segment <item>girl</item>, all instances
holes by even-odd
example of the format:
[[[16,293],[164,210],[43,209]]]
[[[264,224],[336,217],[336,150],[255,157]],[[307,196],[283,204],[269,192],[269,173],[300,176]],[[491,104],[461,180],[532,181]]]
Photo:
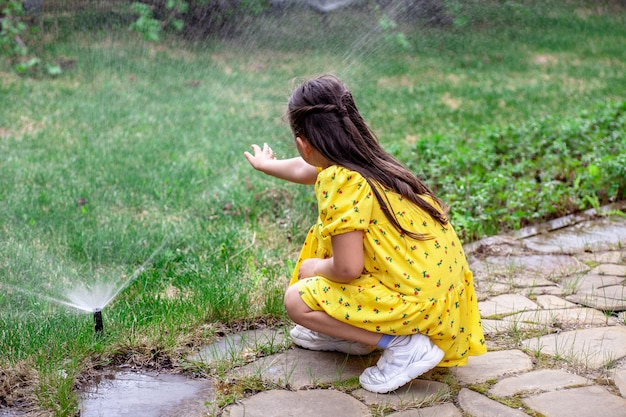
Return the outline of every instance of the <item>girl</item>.
[[[294,90],[288,104],[287,115],[300,157],[278,161],[269,146],[252,145],[253,153],[245,152],[245,157],[255,169],[276,177],[297,183],[314,185],[319,215],[316,223],[310,229],[285,296],[285,306],[288,314],[297,325],[290,333],[294,343],[305,348],[365,354],[376,348],[384,349],[376,366],[367,368],[359,378],[362,387],[377,394],[393,391],[438,365],[447,367],[465,365],[469,356],[484,354],[486,348],[471,274],[461,244],[447,217],[445,205],[411,172],[383,150],[361,116],[349,91],[336,77],[328,75],[307,81]]]

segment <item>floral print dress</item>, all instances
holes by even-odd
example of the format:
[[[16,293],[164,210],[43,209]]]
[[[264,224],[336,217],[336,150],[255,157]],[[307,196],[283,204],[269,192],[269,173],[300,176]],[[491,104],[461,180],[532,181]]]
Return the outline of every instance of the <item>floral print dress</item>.
[[[426,335],[446,353],[439,366],[466,365],[468,356],[484,354],[486,347],[471,273],[461,244],[450,223],[443,226],[418,207],[394,192],[380,188],[380,192],[404,228],[428,236],[429,240],[415,240],[397,230],[386,218],[368,182],[358,173],[339,166],[332,166],[320,171],[315,186],[319,215],[317,223],[310,228],[290,283],[297,285],[303,301],[313,310],[321,310],[337,320],[374,332],[392,335],[407,335],[418,333]],[[298,280],[298,270],[303,260],[310,258],[332,258],[331,236],[358,230],[364,231],[365,267],[360,277],[348,283],[338,283],[320,276]]]

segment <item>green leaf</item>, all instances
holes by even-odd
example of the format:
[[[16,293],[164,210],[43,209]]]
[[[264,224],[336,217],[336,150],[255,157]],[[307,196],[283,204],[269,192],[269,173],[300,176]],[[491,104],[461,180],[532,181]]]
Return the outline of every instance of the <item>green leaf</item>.
[[[48,75],[54,76],[62,74],[63,71],[62,70],[60,66],[58,65],[47,64],[46,67],[46,71]]]
[[[182,30],[184,26],[184,22],[180,19],[174,19],[171,23],[172,26],[175,30],[180,31]]]

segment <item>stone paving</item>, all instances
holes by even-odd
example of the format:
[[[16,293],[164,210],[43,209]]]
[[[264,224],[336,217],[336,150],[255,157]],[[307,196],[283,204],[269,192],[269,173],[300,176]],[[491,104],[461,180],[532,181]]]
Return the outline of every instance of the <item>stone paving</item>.
[[[456,368],[436,368],[390,394],[373,394],[358,387],[358,375],[377,360],[378,353],[362,357],[329,352],[315,352],[294,347],[289,341],[287,329],[249,331],[227,337],[215,344],[207,346],[188,359],[222,370],[219,380],[205,381],[209,388],[193,399],[186,398],[169,411],[157,414],[165,416],[284,417],[334,416],[351,417],[496,417],[626,417],[626,232],[626,218],[617,216],[594,218],[582,215],[563,219],[509,236],[492,237],[466,246],[475,281],[489,351],[485,355],[470,358],[468,366]],[[276,353],[258,358],[259,351]],[[247,395],[236,394],[238,389]]]

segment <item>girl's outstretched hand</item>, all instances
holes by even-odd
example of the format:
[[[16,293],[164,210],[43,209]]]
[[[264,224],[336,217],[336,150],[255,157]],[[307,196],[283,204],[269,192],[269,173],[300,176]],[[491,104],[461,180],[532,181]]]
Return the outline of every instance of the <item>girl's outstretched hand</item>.
[[[262,148],[255,144],[251,145],[254,155],[249,152],[244,152],[244,155],[250,164],[257,170],[265,172],[267,169],[268,163],[276,159],[274,153],[267,143],[264,143],[263,148]]]
[[[278,178],[300,184],[314,184],[317,177],[317,171],[315,167],[310,165],[300,157],[285,159],[276,159],[273,150],[265,143],[262,148],[254,143],[252,146],[253,153],[248,152],[244,152],[244,155],[253,168],[264,173]]]

